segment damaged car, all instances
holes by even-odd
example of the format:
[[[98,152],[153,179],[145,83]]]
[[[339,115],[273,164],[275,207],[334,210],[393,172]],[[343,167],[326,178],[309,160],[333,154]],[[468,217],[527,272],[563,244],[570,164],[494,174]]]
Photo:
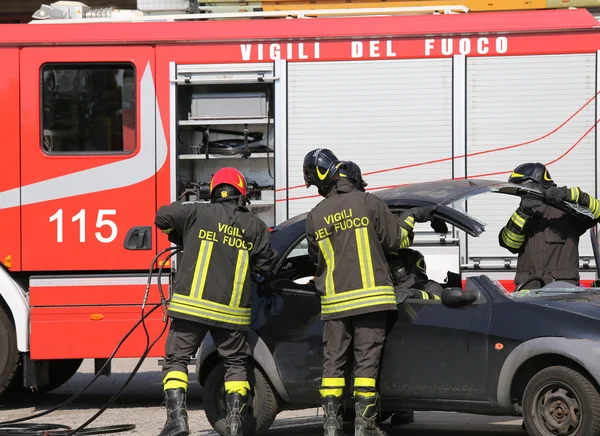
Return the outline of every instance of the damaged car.
[[[437,205],[431,227],[437,232],[437,244],[430,250],[416,246],[423,254],[434,275],[443,273],[444,279],[436,278],[444,289],[439,299],[398,298],[398,319],[386,339],[378,385],[381,396],[382,420],[401,411],[407,417],[407,411],[448,411],[493,415],[523,416],[529,434],[537,436],[563,435],[576,436],[600,436],[600,288],[579,287],[563,282],[545,283],[535,276],[512,292],[485,275],[468,276],[464,283],[460,274],[459,243],[449,236],[448,225],[475,238],[485,231],[485,225],[465,212],[464,201],[478,195],[544,196],[540,192],[506,182],[476,179],[462,179],[420,183],[375,192],[397,214],[414,207]],[[280,253],[275,272],[267,282],[256,276],[253,295],[252,326],[249,336],[251,351],[249,374],[252,391],[249,402],[252,412],[245,422],[245,435],[260,435],[266,432],[279,412],[283,410],[317,407],[323,366],[322,329],[319,292],[309,283],[316,269],[309,257],[304,231],[305,214],[285,221],[272,230],[272,246]],[[213,427],[224,434],[226,410],[223,386],[224,368],[209,333],[202,343],[196,357],[197,378],[204,389],[204,409]],[[593,219],[589,211],[566,202],[556,207],[583,219]],[[352,419],[352,402],[347,402],[345,419]],[[456,254],[449,263],[441,262],[439,255]],[[541,289],[526,289],[530,281],[540,281]],[[347,372],[349,379],[353,362],[350,353]],[[347,382],[345,399],[350,397],[351,383]]]

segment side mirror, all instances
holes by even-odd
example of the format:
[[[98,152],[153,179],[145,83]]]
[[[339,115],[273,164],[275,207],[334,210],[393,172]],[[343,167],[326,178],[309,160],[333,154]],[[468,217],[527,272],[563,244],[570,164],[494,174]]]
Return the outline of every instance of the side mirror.
[[[479,297],[479,291],[475,291],[469,290],[464,291],[460,288],[453,287],[444,289],[441,295],[441,301],[443,305],[454,308],[466,306],[471,304],[475,302]]]

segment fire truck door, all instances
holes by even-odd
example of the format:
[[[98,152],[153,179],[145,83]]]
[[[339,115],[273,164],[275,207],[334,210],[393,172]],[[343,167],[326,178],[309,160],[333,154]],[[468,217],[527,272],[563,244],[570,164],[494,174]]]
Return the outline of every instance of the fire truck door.
[[[165,163],[167,150],[164,135],[157,141],[156,104],[154,77],[155,52],[152,47],[128,46],[124,47],[56,47],[24,48],[21,54],[21,139],[22,266],[27,271],[78,270],[146,270],[156,252],[153,224],[156,207],[156,171]]]

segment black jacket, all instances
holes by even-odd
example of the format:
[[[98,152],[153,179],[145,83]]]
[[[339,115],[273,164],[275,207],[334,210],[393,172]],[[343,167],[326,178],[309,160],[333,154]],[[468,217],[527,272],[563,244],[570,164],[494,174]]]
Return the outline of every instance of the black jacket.
[[[250,275],[251,270],[269,272],[274,264],[277,254],[270,244],[270,235],[266,224],[254,215],[246,208],[230,202],[212,204],[193,202],[175,202],[159,209],[155,219],[156,226],[165,233],[175,232],[181,237],[183,244],[183,253],[174,284],[173,294],[167,314],[174,318],[180,318],[220,327],[238,330],[248,330],[251,319],[251,295],[252,285]]]
[[[394,289],[385,254],[410,245],[410,236],[414,227],[414,218],[409,215],[401,224],[384,202],[372,194],[356,190],[347,180],[342,178],[326,197],[309,212],[306,221],[306,230],[309,254],[317,266],[315,281],[317,289],[322,292],[321,303],[323,319],[335,319],[365,313],[378,311],[397,310]]]
[[[534,209],[533,215],[528,215],[519,207],[513,214],[506,225],[499,233],[499,244],[511,252],[518,255],[517,269],[514,281],[517,286],[528,278],[534,276],[539,276],[547,283],[557,280],[566,281],[578,285],[580,281],[579,272],[579,244],[580,238],[596,221],[579,219],[572,215],[548,205],[544,204]],[[533,289],[541,287],[538,282],[532,281],[527,287]]]

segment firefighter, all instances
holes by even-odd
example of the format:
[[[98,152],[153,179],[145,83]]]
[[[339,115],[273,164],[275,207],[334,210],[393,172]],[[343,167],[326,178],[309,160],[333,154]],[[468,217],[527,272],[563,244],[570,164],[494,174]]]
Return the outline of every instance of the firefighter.
[[[364,181],[360,167],[355,163],[351,161],[342,161],[343,166],[340,166],[340,176],[345,177],[353,184],[356,189],[362,192],[365,192],[365,188],[369,185]]]
[[[247,398],[250,386],[247,380],[246,363],[249,352],[247,333],[251,320],[251,286],[250,269],[268,274],[278,254],[270,245],[270,234],[265,223],[249,212],[246,206],[246,182],[244,176],[234,168],[223,168],[215,173],[210,183],[210,203],[188,202],[175,202],[159,209],[154,224],[162,231],[168,234],[171,241],[183,245],[182,258],[167,314],[172,320],[165,347],[165,361],[163,365],[163,381],[168,420],[159,436],[181,436],[189,434],[186,396],[188,383],[187,362],[198,349],[205,335],[210,331],[220,356],[224,359],[227,414],[226,423],[226,435],[242,435],[242,422],[245,415]]]
[[[348,179],[340,174],[343,164],[329,149],[316,149],[306,154],[303,165],[304,180],[307,187],[315,185],[324,199],[309,212],[306,221],[306,231],[309,255],[316,264],[315,285],[321,293],[321,314],[324,321],[323,345],[324,349],[324,367],[320,393],[324,413],[324,435],[329,436],[343,436],[341,411],[343,390],[345,385],[344,368],[350,343],[354,342],[355,363],[353,389],[355,400],[355,436],[386,436],[378,426],[379,395],[376,386],[382,350],[386,334],[388,313],[398,316],[394,289],[385,255],[410,245],[415,222],[428,221],[435,207],[411,210],[402,221],[397,220],[384,202],[373,194],[359,191]]]
[[[408,298],[431,299],[440,300],[443,289],[440,284],[428,278],[426,270],[426,263],[422,253],[413,249],[407,248],[401,250],[396,254],[389,257],[388,259],[394,283],[397,288],[414,290]]]
[[[519,206],[499,233],[499,244],[510,252],[518,255],[517,270],[514,281],[517,286],[529,278],[535,276],[541,277],[546,284],[556,280],[565,281],[580,286],[579,269],[579,252],[578,248],[580,236],[596,223],[600,215],[600,209],[598,200],[577,188],[558,187],[551,177],[546,167],[539,163],[525,163],[516,167],[507,181],[541,191],[549,204],[545,204],[541,199],[532,195],[527,195],[522,198]],[[552,206],[559,204],[564,200],[588,208],[596,219],[579,219]],[[541,288],[541,283],[531,281],[531,289]]]

